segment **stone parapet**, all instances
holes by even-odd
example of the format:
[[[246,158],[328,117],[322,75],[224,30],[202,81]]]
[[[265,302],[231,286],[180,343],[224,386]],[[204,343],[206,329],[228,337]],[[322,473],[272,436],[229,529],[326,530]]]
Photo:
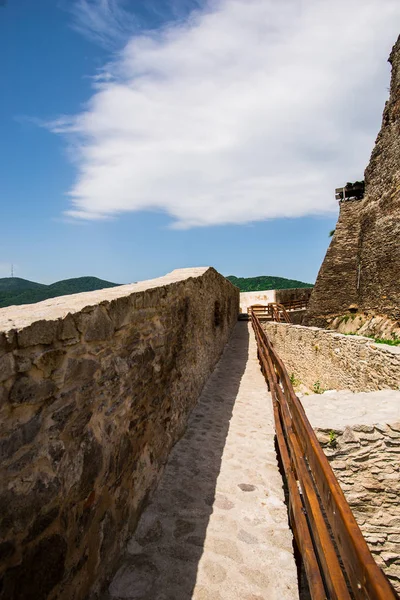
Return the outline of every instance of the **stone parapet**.
[[[32,305],[0,309],[0,531],[0,576],[2,580],[0,598],[17,600],[72,599],[97,598],[127,540],[134,530],[140,514],[162,471],[171,448],[184,431],[188,416],[219,357],[237,319],[240,291],[212,268],[176,270],[165,277],[141,283],[52,299]]]

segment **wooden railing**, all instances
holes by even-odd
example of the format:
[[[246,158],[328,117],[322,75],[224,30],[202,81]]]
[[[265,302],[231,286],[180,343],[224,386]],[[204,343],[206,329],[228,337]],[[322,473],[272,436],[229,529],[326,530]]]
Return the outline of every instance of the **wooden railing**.
[[[249,306],[247,310],[250,316],[252,309],[256,315],[262,319],[267,319],[282,322],[291,323],[290,311],[305,309],[308,307],[308,299],[302,299],[300,300],[293,300],[280,303],[272,302],[262,306],[261,304]]]
[[[286,309],[282,304],[276,303],[269,303],[267,307],[269,315],[272,321],[291,323],[290,317]]]
[[[302,299],[283,301],[280,304],[285,307],[286,310],[295,310],[308,309],[309,299],[304,298]]]
[[[274,302],[267,305],[253,305],[248,308],[248,314],[251,315],[252,311],[259,319],[266,319],[274,321],[281,322],[291,323],[290,317],[284,306],[280,304]]]
[[[289,516],[296,543],[304,565],[312,600],[332,599],[339,600],[394,600],[399,598],[384,574],[375,562],[337,480],[308,420],[300,400],[296,397],[287,372],[261,325],[256,313],[250,310],[251,318],[256,337],[261,368],[268,384],[272,397],[278,446],[287,484],[289,499]]]
[[[250,317],[251,315],[252,310],[253,311],[255,315],[261,318],[264,318],[268,316],[268,310],[267,305],[263,305],[260,304],[256,305],[248,306],[247,311]]]

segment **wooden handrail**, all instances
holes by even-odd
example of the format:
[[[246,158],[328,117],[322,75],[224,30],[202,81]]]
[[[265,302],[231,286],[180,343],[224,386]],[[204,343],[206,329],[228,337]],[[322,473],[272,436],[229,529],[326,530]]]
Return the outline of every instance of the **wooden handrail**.
[[[256,337],[261,368],[268,384],[272,397],[278,446],[289,492],[289,516],[295,539],[301,555],[313,600],[333,599],[342,600],[353,598],[360,600],[400,600],[383,572],[375,562],[329,463],[318,441],[301,403],[295,394],[290,379],[283,363],[275,351],[255,312],[251,308],[250,313]]]
[[[300,299],[284,301],[281,301],[280,304],[285,307],[286,310],[297,310],[304,309],[308,308],[309,300],[305,298],[304,299]]]
[[[265,305],[257,304],[248,307],[247,311],[249,315],[253,309],[257,316],[273,320],[279,322],[284,322],[291,323],[290,311],[305,309],[308,307],[308,299],[303,299],[299,300],[292,300],[279,303],[271,302]]]
[[[268,304],[267,308],[272,320],[279,322],[285,322],[290,324],[291,322],[290,317],[285,308],[282,304],[273,302]]]

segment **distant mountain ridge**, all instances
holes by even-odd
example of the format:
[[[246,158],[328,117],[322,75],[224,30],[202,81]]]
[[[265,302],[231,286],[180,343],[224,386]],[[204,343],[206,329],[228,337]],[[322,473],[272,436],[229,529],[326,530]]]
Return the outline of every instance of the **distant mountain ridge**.
[[[118,286],[118,284],[103,280],[96,277],[88,276],[63,280],[48,285],[42,284],[16,277],[0,278],[0,308],[14,305],[29,304],[55,297],[83,292],[91,291]]]
[[[61,296],[113,287],[120,285],[94,277],[87,276],[76,278],[62,280],[49,285],[42,284],[16,277],[0,278],[0,308],[13,305],[30,304],[42,301],[51,298]],[[264,276],[245,278],[237,277],[233,275],[226,277],[242,291],[260,291],[272,289],[279,289],[302,288],[312,287],[312,284],[310,284],[295,280],[272,276]]]
[[[306,288],[313,287],[313,284],[305,283],[300,281],[274,276],[261,276],[244,278],[231,275],[226,278],[243,292],[283,289],[302,288]]]

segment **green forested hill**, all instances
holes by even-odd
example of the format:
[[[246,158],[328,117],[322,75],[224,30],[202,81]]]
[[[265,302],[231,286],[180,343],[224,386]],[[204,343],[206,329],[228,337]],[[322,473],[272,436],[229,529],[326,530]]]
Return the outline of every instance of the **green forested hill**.
[[[16,277],[8,277],[4,278],[0,278],[0,294],[4,292],[16,293],[25,291],[31,289],[38,289],[46,287],[45,285],[34,282]]]
[[[16,277],[10,278],[0,278],[0,308],[12,305],[29,304],[41,301],[50,298],[77,293],[102,289],[120,285],[89,276],[64,280],[49,285],[41,284]],[[312,285],[303,282],[280,277],[268,276],[263,276],[247,278],[243,278],[232,276],[226,277],[242,291],[259,291],[273,289],[280,289],[312,287]]]
[[[64,280],[48,285],[41,284],[16,277],[0,279],[0,308],[12,305],[29,304],[41,301],[50,298],[77,293],[102,289],[120,285],[89,276]]]
[[[246,292],[247,291],[259,291],[279,289],[304,288],[313,287],[313,285],[299,281],[273,276],[263,276],[244,278],[233,276],[228,276],[227,279],[232,282],[235,286],[239,287],[240,291]]]

